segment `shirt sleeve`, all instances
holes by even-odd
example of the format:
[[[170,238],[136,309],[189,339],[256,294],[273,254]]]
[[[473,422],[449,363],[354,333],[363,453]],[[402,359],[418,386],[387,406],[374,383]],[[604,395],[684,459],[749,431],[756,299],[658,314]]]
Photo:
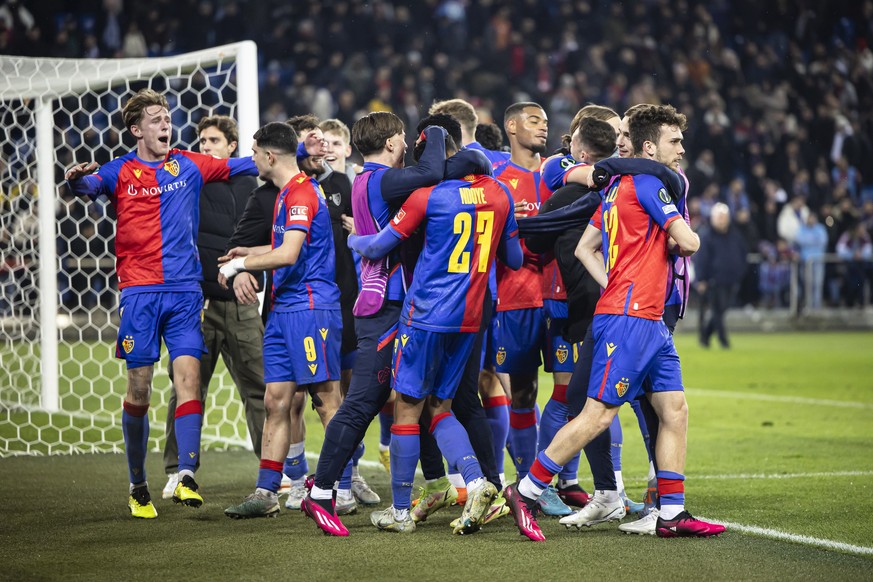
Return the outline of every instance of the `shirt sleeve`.
[[[76,180],[72,180],[68,182],[70,188],[75,195],[82,196],[87,196],[93,199],[103,195],[113,199],[121,165],[118,161],[114,160],[99,168],[95,173],[88,175]]]
[[[292,188],[285,194],[286,220],[286,230],[301,230],[305,232],[309,232],[313,220],[318,210],[318,197],[310,183],[306,182]]]
[[[640,203],[647,213],[665,230],[673,221],[682,217],[671,196],[662,182],[658,179],[651,175],[639,175],[633,177],[636,195]]]
[[[446,161],[445,154],[445,130],[440,127],[430,126],[425,130],[427,143],[418,165],[401,168],[391,168],[385,171],[381,177],[380,188],[381,194],[385,202],[396,205],[402,203],[410,192],[416,189],[432,185],[443,179]]]
[[[405,202],[389,224],[389,227],[399,234],[402,239],[405,239],[412,235],[415,231],[423,222],[426,214],[429,196],[434,187],[417,189]]]
[[[597,206],[589,222],[589,224],[601,231],[603,230],[602,225],[602,203]]]

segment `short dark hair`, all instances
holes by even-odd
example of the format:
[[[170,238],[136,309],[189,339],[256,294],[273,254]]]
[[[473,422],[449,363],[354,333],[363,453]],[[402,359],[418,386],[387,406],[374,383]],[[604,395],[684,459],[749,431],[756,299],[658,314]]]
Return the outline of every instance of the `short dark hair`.
[[[419,121],[416,131],[419,135],[427,126],[438,126],[444,128],[450,137],[454,140],[455,144],[462,143],[461,123],[454,117],[447,114],[439,113],[426,116]]]
[[[395,113],[379,111],[369,113],[355,122],[352,128],[352,143],[364,157],[381,151],[385,146],[385,142],[391,137],[404,132],[404,125],[402,121]]]
[[[318,128],[321,121],[314,115],[308,114],[306,115],[295,116],[288,119],[286,123],[294,128],[298,136],[302,136]]]
[[[534,102],[517,102],[506,108],[504,115],[504,125],[510,120],[520,115],[526,107],[535,107],[544,110],[542,106]]]
[[[581,119],[578,125],[578,140],[583,144],[584,148],[592,157],[598,161],[610,156],[615,149],[616,137],[614,128],[607,122],[591,117],[586,117]]]
[[[634,112],[628,119],[628,126],[631,142],[638,156],[643,150],[643,145],[646,140],[656,144],[660,137],[661,127],[665,125],[669,127],[676,127],[684,131],[687,127],[687,120],[685,115],[677,112],[675,108],[670,105],[661,105],[642,108]]]
[[[215,127],[223,133],[228,142],[239,142],[238,128],[235,120],[229,116],[221,115],[203,117],[199,122],[197,128],[198,136],[205,129],[209,127]]]
[[[289,153],[296,152],[298,140],[296,131],[292,126],[286,123],[278,122],[270,122],[258,129],[252,137],[257,143],[258,147],[266,149],[273,148],[281,150],[285,153]]]
[[[504,137],[501,128],[494,123],[484,124],[479,123],[476,127],[475,134],[475,139],[486,149],[496,151],[501,151],[504,146]]]

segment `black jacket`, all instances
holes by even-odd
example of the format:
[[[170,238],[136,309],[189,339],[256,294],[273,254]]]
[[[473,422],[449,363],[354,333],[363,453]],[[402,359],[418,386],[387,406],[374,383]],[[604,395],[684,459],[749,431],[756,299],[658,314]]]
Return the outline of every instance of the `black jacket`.
[[[538,253],[554,252],[567,293],[568,317],[561,335],[569,342],[575,343],[583,340],[588,326],[592,320],[595,307],[600,295],[600,288],[581,263],[575,256],[575,249],[592,215],[601,202],[598,191],[590,191],[582,185],[571,183],[555,191],[552,195],[541,207],[538,216],[545,216],[572,204],[576,210],[574,214],[578,222],[560,232],[530,234],[525,236],[525,242],[529,250]]]
[[[236,300],[232,289],[225,290],[218,283],[218,258],[224,254],[227,246],[228,240],[233,234],[237,223],[242,215],[249,195],[258,185],[254,177],[238,175],[230,178],[229,182],[213,182],[205,184],[201,189],[199,203],[200,218],[197,245],[203,272],[202,290],[205,298],[216,300]]]
[[[227,250],[239,246],[249,247],[273,244],[271,238],[275,205],[279,190],[273,184],[268,182],[252,191],[247,200],[242,216],[237,224],[236,228],[226,246]],[[264,322],[269,313],[271,303],[272,271],[253,272],[259,283],[259,290],[266,290],[262,316]]]
[[[696,271],[696,279],[709,285],[728,286],[739,284],[743,279],[747,265],[747,251],[743,237],[733,224],[725,234],[711,228],[701,235],[700,249],[695,255],[693,261]]]

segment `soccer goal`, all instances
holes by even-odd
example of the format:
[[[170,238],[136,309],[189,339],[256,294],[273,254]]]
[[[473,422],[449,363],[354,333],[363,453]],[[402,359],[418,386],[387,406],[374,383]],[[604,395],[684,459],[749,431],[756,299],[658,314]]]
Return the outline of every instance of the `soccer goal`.
[[[126,386],[122,361],[114,359],[118,296],[114,265],[114,216],[109,203],[73,197],[63,180],[64,171],[75,162],[95,161],[103,164],[135,147],[121,120],[121,109],[128,96],[147,86],[167,95],[174,128],[173,146],[191,150],[197,141],[196,126],[202,117],[221,113],[235,118],[239,125],[241,155],[251,154],[252,136],[259,124],[257,51],[255,43],[248,41],[177,56],[147,59],[55,59],[0,56],[0,152],[0,422],[0,456],[123,450],[119,410]],[[220,364],[212,381],[203,429],[203,447],[248,446],[244,416],[229,375]],[[162,445],[168,382],[165,357],[156,370],[150,417],[152,449]]]

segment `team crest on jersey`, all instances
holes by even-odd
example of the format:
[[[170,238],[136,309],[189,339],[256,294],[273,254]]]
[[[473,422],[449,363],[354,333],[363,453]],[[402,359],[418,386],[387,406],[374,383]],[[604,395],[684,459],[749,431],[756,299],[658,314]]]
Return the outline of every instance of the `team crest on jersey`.
[[[122,342],[122,346],[126,354],[130,354],[133,349],[135,344],[134,339],[131,335],[126,335]]]
[[[666,204],[668,204],[672,202],[672,200],[666,189],[662,188],[661,187],[658,191],[658,196],[660,200]]]
[[[401,208],[397,213],[393,220],[394,224],[399,224],[405,216],[406,214],[405,210]]]
[[[505,349],[501,348],[499,348],[496,354],[496,361],[498,365],[502,365],[504,362],[506,358],[506,353]]]
[[[317,370],[318,365],[316,364],[309,364],[308,367],[313,375],[315,375]]]
[[[179,177],[178,176],[180,172],[180,168],[178,160],[171,160],[164,164],[163,169],[168,172],[175,177]]]
[[[471,183],[475,181],[476,180],[476,176],[472,174],[471,174],[464,177],[463,180]]]
[[[622,378],[615,386],[618,397],[623,397],[627,392],[629,388],[629,380],[626,378]]]
[[[319,331],[324,341],[325,340],[326,340],[329,330],[326,328],[321,328]]]
[[[387,367],[378,371],[377,376],[378,382],[381,384],[387,384],[391,376],[391,370]]]
[[[137,179],[140,179],[142,173],[142,169],[138,168],[134,168],[133,171],[134,174]]]
[[[511,179],[509,181],[513,189],[516,189],[519,181],[519,179],[515,178]]]
[[[555,353],[559,363],[563,364],[566,361],[569,354],[569,350],[565,348],[560,348],[562,349],[557,349]]]
[[[330,200],[332,204],[338,207],[340,206],[342,201],[341,197],[341,193],[334,193],[330,195]]]
[[[606,344],[607,357],[610,357],[614,351],[617,347],[617,345],[611,342],[610,342]]]
[[[400,338],[402,347],[405,347],[409,338],[410,337],[406,334],[402,334]]]

